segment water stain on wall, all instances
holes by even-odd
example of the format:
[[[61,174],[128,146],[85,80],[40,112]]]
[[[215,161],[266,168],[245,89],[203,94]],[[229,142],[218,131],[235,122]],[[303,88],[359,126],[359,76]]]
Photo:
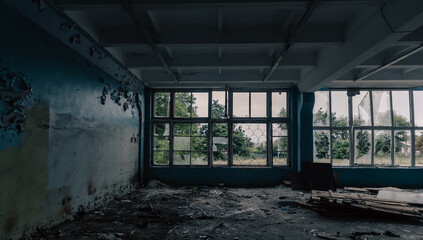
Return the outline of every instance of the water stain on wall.
[[[24,229],[26,224],[33,224],[42,219],[44,212],[46,197],[46,191],[48,171],[49,129],[39,127],[39,123],[49,123],[49,108],[43,101],[39,105],[25,109],[26,120],[24,125],[26,130],[21,146],[10,146],[0,152],[0,236],[9,236],[15,233],[21,233]]]

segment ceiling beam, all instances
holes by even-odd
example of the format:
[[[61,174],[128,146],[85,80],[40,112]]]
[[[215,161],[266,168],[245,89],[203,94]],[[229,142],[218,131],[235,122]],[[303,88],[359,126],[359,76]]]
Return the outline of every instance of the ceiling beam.
[[[150,46],[153,51],[155,55],[159,60],[169,75],[173,80],[173,81],[178,82],[178,78],[172,71],[164,58],[159,51],[154,41],[150,35],[146,28],[143,24],[142,19],[139,19],[136,14],[134,9],[130,3],[129,0],[121,0],[121,5],[126,12],[134,23],[139,27],[139,31],[143,34],[145,39],[147,40],[147,44]]]
[[[415,69],[412,71],[404,72],[404,70],[402,69],[398,69],[392,68],[390,69],[384,69],[383,71],[377,72],[371,75],[370,75],[365,79],[358,82],[371,81],[377,81],[382,82],[386,80],[387,81],[398,81],[402,82],[410,80],[411,81],[423,81],[423,68]],[[348,72],[350,73],[345,74],[337,79],[337,80],[342,81],[354,81],[356,76],[357,75],[352,72]]]
[[[220,36],[215,26],[209,27],[196,27],[187,25],[179,26],[160,26],[160,36],[156,40],[156,45],[162,45],[188,47],[214,46],[221,45],[235,46],[272,45],[275,47],[280,47],[284,44],[283,40],[288,38],[287,33],[283,33],[277,26],[250,26],[246,25],[224,30]],[[338,45],[344,42],[344,27],[340,24],[331,24],[319,25],[307,24],[298,35],[296,39],[296,45],[304,47],[316,47],[331,45]],[[143,33],[138,32],[134,27],[122,26],[116,27],[108,26],[97,31],[101,45],[108,47],[131,47],[144,45],[148,43]]]
[[[392,60],[388,62],[369,72],[361,74],[356,76],[355,81],[360,81],[365,79],[397,63],[403,60],[420,51],[423,50],[423,45],[422,45],[418,47],[400,56],[399,56]]]
[[[229,53],[225,54],[221,59],[218,53],[213,53],[207,54],[199,52],[200,53],[189,53],[183,52],[175,54],[172,60],[172,68],[197,69],[215,69],[219,68],[228,69],[243,69],[270,68],[272,61],[265,53],[251,53],[247,52]],[[312,67],[317,64],[317,52],[297,52],[293,51],[288,53],[286,58],[281,63],[279,67],[284,68]],[[145,54],[141,55],[135,54],[128,54],[125,58],[125,64],[132,69],[156,69],[161,67],[161,63],[158,61],[153,59],[154,55],[150,54]]]
[[[284,44],[282,49],[278,54],[278,55],[275,59],[270,69],[265,75],[262,81],[266,81],[270,79],[273,73],[279,65],[282,60],[291,46],[295,41],[295,39],[304,26],[308,21],[312,14],[316,8],[318,3],[319,3],[319,0],[312,0],[308,6],[305,12],[298,23],[297,24],[292,33],[289,34],[287,40]]]
[[[219,72],[215,70],[201,71],[185,71],[181,70],[178,83],[216,82],[219,82],[223,84],[227,82],[241,82],[245,84],[262,81],[262,77],[257,70],[228,70],[222,71],[220,75]],[[268,82],[291,82],[298,83],[300,76],[300,71],[297,69],[278,69],[272,78]],[[143,70],[143,80],[148,84],[153,83],[159,83],[166,84],[173,81],[165,71],[161,71]]]
[[[355,67],[405,36],[422,25],[423,19],[423,1],[419,0],[414,0],[406,1],[396,0],[391,2],[380,10],[365,22],[355,32],[344,44],[329,52],[323,52],[316,68],[308,73],[300,82],[299,87],[302,92],[312,92],[330,84],[333,80],[337,79]]]
[[[198,0],[133,0],[132,3],[135,9],[141,8],[147,10],[184,10],[191,9],[214,8],[230,8],[234,7],[238,8],[247,7],[262,7],[264,6],[273,8],[276,7],[286,9],[302,9],[307,7],[309,3],[309,0],[289,0],[285,1],[275,0],[266,0],[262,1],[258,0],[233,0],[229,1],[223,0],[208,0],[206,1]],[[56,0],[52,1],[59,7],[66,10],[96,9],[103,8],[116,8],[118,5],[115,0]],[[321,7],[353,7],[380,6],[389,1],[385,0],[322,0]]]

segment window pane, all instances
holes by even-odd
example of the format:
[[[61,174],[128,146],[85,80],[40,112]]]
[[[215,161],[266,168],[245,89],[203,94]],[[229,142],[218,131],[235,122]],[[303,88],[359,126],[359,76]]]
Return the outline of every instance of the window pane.
[[[367,91],[360,91],[360,94],[352,97],[353,123],[354,126],[371,126],[371,110],[370,97],[370,93]]]
[[[167,123],[157,123],[155,124],[154,125],[154,136],[169,136],[170,129],[170,125]]]
[[[413,93],[414,103],[414,107],[415,125],[418,126],[423,126],[423,108],[421,104],[422,102],[423,104],[423,91],[414,91]]]
[[[207,152],[208,150],[208,138],[202,137],[192,137],[191,140],[191,151],[203,152]]]
[[[200,92],[196,92],[192,93],[192,106],[193,104],[192,111],[192,117],[208,117],[208,94],[207,92],[203,92],[199,93]]]
[[[288,132],[287,125],[286,123],[273,123],[272,126],[273,131],[272,134],[274,137],[279,136],[288,136]]]
[[[182,150],[189,151],[190,149],[190,137],[176,137],[175,135],[174,140],[174,150]]]
[[[155,116],[158,117],[169,117],[170,96],[170,93],[168,92],[156,92],[155,95]]]
[[[316,92],[315,93],[315,102],[313,112],[314,122],[314,126],[329,126],[329,92],[327,91],[318,91]]]
[[[286,137],[273,137],[273,142],[272,140],[273,148],[273,152],[288,151],[288,138]]]
[[[415,133],[415,166],[423,166],[423,130],[416,130]]]
[[[208,124],[206,123],[194,123],[191,125],[192,129],[192,136],[197,136],[208,137]]]
[[[234,165],[267,165],[267,155],[266,132],[266,124],[234,124],[233,135],[233,161]]]
[[[169,137],[162,137],[154,136],[153,150],[169,151]]]
[[[410,126],[410,117],[409,96],[409,92],[407,91],[392,91],[393,110],[393,114],[394,126],[404,127],[405,126]]]
[[[228,125],[225,123],[214,123],[213,126],[213,136],[220,136],[224,137],[228,136]]]
[[[349,131],[347,130],[333,130],[332,133],[332,165],[337,166],[349,166]]]
[[[218,152],[213,152],[213,165],[227,165],[228,163],[228,152],[222,151],[223,152],[216,151]]]
[[[191,124],[187,123],[176,123],[178,124],[174,124],[174,135],[177,136],[190,136],[191,134],[191,129],[190,131]]]
[[[225,123],[214,123],[213,126],[213,162],[214,165],[227,165],[228,161],[228,130],[227,126],[229,126]]]
[[[391,131],[387,130],[375,130],[374,133],[374,164],[377,165],[391,165]]]
[[[287,158],[288,154],[287,152],[273,152],[273,165],[276,166],[287,166],[288,164]]]
[[[249,117],[249,93],[247,92],[234,92],[233,95],[233,116],[236,117]]]
[[[285,92],[272,92],[272,117],[287,117],[287,93]]]
[[[374,121],[374,125],[377,126],[392,126],[391,117],[390,98],[389,91],[373,91],[373,105]]]
[[[332,126],[335,127],[344,127],[349,126],[348,101],[347,91],[332,91],[331,93],[332,97],[331,101],[332,105],[332,112],[331,116]]]
[[[156,165],[169,165],[169,152],[165,151],[154,151],[153,154],[154,157],[153,162]]]
[[[175,94],[174,111],[174,115],[175,117],[184,118],[188,118],[190,117],[191,107],[191,93],[189,92],[176,92]]]
[[[251,95],[251,117],[266,117],[266,93],[264,92],[252,92]]]
[[[192,152],[192,157],[191,164],[194,165],[208,165],[208,153],[206,152]]]
[[[321,163],[330,163],[329,152],[329,137],[330,133],[329,130],[315,130],[313,131],[314,141],[314,162]]]
[[[411,166],[411,132],[408,130],[396,130],[398,131],[394,131],[394,160],[394,164],[398,166]]]
[[[215,119],[220,119],[226,117],[227,117],[225,113],[225,103],[226,105],[225,98],[225,91],[213,91],[212,94],[212,118]]]
[[[371,155],[372,147],[371,142],[372,144],[371,130],[356,130],[354,131],[355,143],[354,164],[359,165],[371,165]]]
[[[176,165],[189,165],[190,163],[190,152],[188,151],[174,151],[173,158],[173,164]]]

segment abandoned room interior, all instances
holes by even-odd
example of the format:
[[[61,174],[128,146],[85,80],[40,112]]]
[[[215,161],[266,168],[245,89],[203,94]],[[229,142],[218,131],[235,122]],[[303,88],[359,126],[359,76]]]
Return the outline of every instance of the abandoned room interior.
[[[423,1],[419,0],[0,0],[0,150],[0,239],[103,239],[107,240],[142,239],[423,239]]]

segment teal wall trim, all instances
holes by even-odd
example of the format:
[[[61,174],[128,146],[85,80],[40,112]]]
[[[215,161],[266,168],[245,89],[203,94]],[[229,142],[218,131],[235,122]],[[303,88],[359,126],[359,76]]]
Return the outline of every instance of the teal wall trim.
[[[302,93],[302,101],[300,113],[300,136],[301,136],[300,140],[301,158],[300,157],[301,162],[313,162],[313,109],[315,98],[313,93]]]

